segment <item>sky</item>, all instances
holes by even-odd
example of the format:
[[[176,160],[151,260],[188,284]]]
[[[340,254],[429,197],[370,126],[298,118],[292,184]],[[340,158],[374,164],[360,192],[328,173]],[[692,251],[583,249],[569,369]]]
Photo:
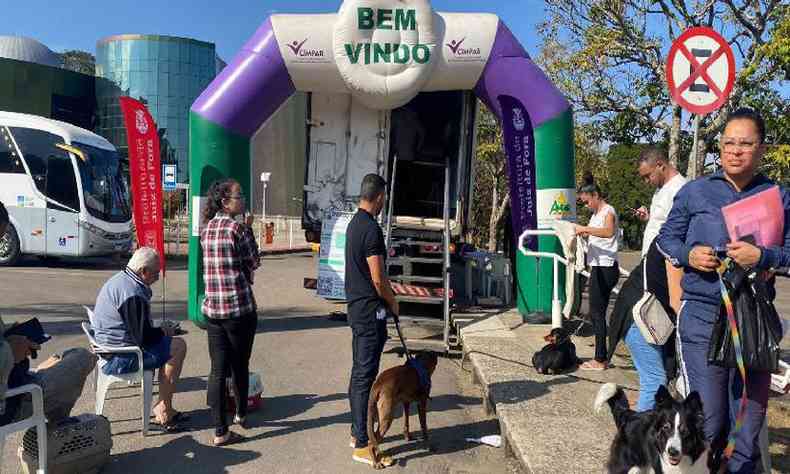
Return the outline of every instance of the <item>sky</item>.
[[[215,43],[218,54],[228,63],[244,43],[267,17],[274,13],[313,13],[336,12],[342,2],[338,0],[216,0],[115,0],[111,2],[92,0],[72,0],[61,2],[50,0],[3,1],[2,15],[5,20],[0,28],[0,35],[16,35],[34,38],[58,53],[72,48],[95,53],[96,41],[103,37],[120,34],[158,34],[187,37]],[[543,2],[539,0],[489,0],[483,1],[451,0],[431,0],[432,7],[438,11],[463,12],[485,12],[497,14],[504,20],[533,57],[539,52],[539,40],[536,33],[536,26],[544,17]]]

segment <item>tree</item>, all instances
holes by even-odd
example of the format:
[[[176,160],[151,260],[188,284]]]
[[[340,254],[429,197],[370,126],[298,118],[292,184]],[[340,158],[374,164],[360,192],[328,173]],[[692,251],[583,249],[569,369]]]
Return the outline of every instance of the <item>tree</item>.
[[[643,205],[649,207],[653,191],[639,176],[636,170],[637,159],[644,145],[617,145],[610,148],[605,159],[606,165],[606,175],[599,183],[607,202],[616,209],[619,219],[619,226],[623,232],[623,243],[626,247],[634,249],[641,248],[643,231],[645,227],[645,223],[636,218],[628,209],[637,208]]]
[[[62,53],[63,63],[64,68],[72,71],[93,76],[95,75],[95,57],[91,54],[87,52],[78,50],[69,50]]]
[[[734,49],[739,67],[734,88],[729,100],[719,111],[704,118],[701,123],[699,153],[689,162],[688,175],[694,178],[702,169],[707,150],[715,149],[714,141],[730,111],[749,101],[750,97],[765,97],[774,92],[776,81],[790,79],[790,6],[780,0],[545,0],[547,16],[539,28],[544,43],[539,62],[572,102],[575,108],[594,124],[602,138],[614,143],[634,143],[644,140],[667,141],[670,161],[677,165],[682,152],[683,128],[681,108],[670,99],[666,86],[665,59],[671,42],[690,26],[707,25],[720,32]]]
[[[503,133],[497,118],[481,103],[477,126],[477,146],[474,157],[477,173],[474,182],[473,209],[472,213],[473,241],[478,245],[485,244],[488,250],[492,252],[497,251],[497,243],[501,225],[510,201],[510,195],[507,176],[507,161],[503,146]],[[487,229],[486,234],[482,234],[481,229]]]

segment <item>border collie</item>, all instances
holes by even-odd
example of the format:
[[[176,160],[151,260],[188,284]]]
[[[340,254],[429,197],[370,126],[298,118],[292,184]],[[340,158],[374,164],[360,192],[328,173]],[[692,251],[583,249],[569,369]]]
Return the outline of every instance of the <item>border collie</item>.
[[[595,401],[595,410],[599,413],[605,404],[609,404],[617,429],[617,434],[612,444],[606,472],[617,474],[686,474],[709,473],[709,451],[704,434],[704,419],[702,402],[698,393],[693,391],[683,402],[675,400],[663,384],[655,395],[656,406],[654,410],[638,413],[630,409],[624,390],[612,383],[607,383],[600,389]]]
[[[543,338],[548,344],[534,354],[532,360],[533,367],[541,374],[556,374],[567,370],[573,367],[579,363],[576,353],[575,345],[571,341],[571,334],[566,328],[554,328]]]

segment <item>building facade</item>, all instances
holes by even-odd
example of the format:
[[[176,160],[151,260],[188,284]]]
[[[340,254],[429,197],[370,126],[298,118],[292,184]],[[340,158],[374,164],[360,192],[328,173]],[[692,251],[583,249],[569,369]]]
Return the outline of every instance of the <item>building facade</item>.
[[[95,82],[93,76],[78,73],[61,68],[62,58],[43,44],[31,38],[8,36],[0,36],[0,110],[38,115],[71,123],[90,130],[95,126]]]
[[[188,115],[191,104],[213,79],[223,63],[217,58],[214,44],[186,38],[155,35],[119,35],[98,40],[96,54],[96,76],[105,80],[97,82],[96,93],[99,118],[96,131],[114,144],[122,154],[127,154],[127,143],[119,100],[119,96],[129,96],[145,103],[159,127],[163,163],[174,163],[178,165],[178,182],[188,182]]]

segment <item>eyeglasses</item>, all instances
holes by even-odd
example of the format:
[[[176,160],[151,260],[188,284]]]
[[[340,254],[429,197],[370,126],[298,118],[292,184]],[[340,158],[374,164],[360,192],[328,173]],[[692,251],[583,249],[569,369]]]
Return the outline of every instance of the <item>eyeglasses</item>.
[[[245,196],[243,195],[232,195],[227,197],[229,199],[245,200]]]
[[[752,140],[739,140],[734,138],[724,137],[721,140],[721,146],[724,151],[730,152],[738,150],[748,151],[752,151],[757,147],[757,142]]]

